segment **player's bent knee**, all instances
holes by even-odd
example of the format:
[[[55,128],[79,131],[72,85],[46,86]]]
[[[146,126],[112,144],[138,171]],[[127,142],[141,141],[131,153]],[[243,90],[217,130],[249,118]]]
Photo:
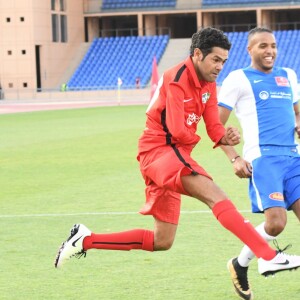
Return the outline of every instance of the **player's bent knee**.
[[[172,246],[173,245],[173,241],[155,241],[154,246],[154,250],[157,251],[165,251],[169,250]]]
[[[277,236],[284,230],[286,223],[283,221],[277,220],[270,223],[271,224],[266,224],[266,230],[269,235],[273,236]]]

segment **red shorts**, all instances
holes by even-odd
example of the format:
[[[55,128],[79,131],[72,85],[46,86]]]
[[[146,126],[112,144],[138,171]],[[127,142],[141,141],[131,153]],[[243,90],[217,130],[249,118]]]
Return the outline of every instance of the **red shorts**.
[[[140,163],[140,169],[145,181],[146,187],[145,191],[146,197],[146,203],[140,211],[141,214],[148,215],[152,215],[156,218],[162,221],[174,224],[178,224],[180,212],[181,194],[190,196],[184,189],[181,182],[181,176],[193,174],[195,175],[200,174],[205,176],[211,178],[203,168],[195,161],[190,156],[191,149],[174,146],[163,146],[141,154],[137,157]]]

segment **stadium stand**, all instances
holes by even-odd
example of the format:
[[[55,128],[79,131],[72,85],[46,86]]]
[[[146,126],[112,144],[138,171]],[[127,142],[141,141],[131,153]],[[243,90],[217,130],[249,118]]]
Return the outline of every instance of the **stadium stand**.
[[[295,70],[299,81],[300,76],[300,61],[297,57],[300,50],[300,30],[284,30],[280,31],[274,31],[275,36],[277,41],[278,49],[278,54],[275,65],[283,67],[289,67]],[[250,63],[250,59],[248,53],[246,52],[247,44],[247,38],[248,32],[228,32],[227,35],[232,44],[232,47],[230,51],[228,60],[225,64],[223,69],[220,74],[217,80],[217,84],[221,85],[223,81],[230,71],[241,68],[247,67]]]
[[[102,10],[126,9],[139,8],[152,8],[156,7],[157,8],[161,8],[166,7],[171,8],[176,6],[176,0],[104,0],[102,3]]]
[[[94,40],[80,64],[68,83],[68,90],[98,90],[102,89],[110,90],[118,88],[118,78],[122,79],[122,89],[130,89],[135,88],[136,77],[140,77],[140,87],[144,88],[151,78],[152,65],[153,57],[156,56],[157,62],[159,62],[165,50],[169,40],[169,35],[160,35],[158,36],[152,36],[136,37],[138,36],[99,38]]]
[[[80,64],[68,83],[68,90],[112,90],[118,88],[118,78],[122,79],[122,89],[134,89],[136,77],[140,77],[140,87],[144,88],[148,85],[151,78],[152,61],[155,54],[158,63],[160,61],[169,41],[169,35],[162,35],[160,36],[151,36],[139,37],[135,36],[127,37],[121,37],[99,38],[94,40]],[[296,59],[300,50],[300,30],[284,30],[280,31],[274,31],[277,40],[278,48],[278,56],[276,61],[276,65],[286,67],[290,67],[296,71],[298,78],[300,78],[300,60]],[[228,60],[225,65],[217,80],[217,84],[221,85],[226,76],[233,70],[246,67],[250,64],[250,58],[246,51],[247,45],[247,38],[248,32],[227,32],[228,37],[232,44]]]
[[[217,6],[238,6],[243,5],[243,6],[247,5],[251,5],[264,6],[270,4],[270,5],[283,4],[295,4],[295,2],[299,2],[299,0],[294,1],[288,0],[203,0],[202,3],[202,7]]]

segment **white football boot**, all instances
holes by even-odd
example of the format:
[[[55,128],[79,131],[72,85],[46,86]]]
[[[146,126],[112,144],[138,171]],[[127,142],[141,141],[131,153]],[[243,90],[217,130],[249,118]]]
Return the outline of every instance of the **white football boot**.
[[[278,272],[283,271],[297,269],[300,265],[300,256],[293,255],[289,255],[281,251],[277,251],[277,255],[271,260],[267,261],[261,258],[258,259],[258,270],[261,275],[267,276],[272,275]]]
[[[82,224],[75,224],[71,229],[69,238],[64,242],[62,244],[57,253],[54,264],[56,268],[60,268],[64,263],[72,257],[74,256],[79,258],[83,255],[86,256],[86,253],[83,248],[83,240],[86,236],[90,236],[91,232],[87,227]]]

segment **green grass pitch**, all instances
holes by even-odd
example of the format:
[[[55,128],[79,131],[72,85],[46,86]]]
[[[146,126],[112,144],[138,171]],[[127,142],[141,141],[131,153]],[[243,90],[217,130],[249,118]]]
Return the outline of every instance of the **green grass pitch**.
[[[140,251],[121,252],[89,250],[85,259],[73,259],[60,270],[54,269],[53,262],[59,245],[69,235],[69,230],[74,223],[81,222],[95,232],[111,232],[137,228],[153,228],[153,219],[136,213],[144,202],[144,185],[136,159],[137,141],[144,127],[146,106],[132,106],[127,107],[108,107],[1,115],[0,124],[0,299],[34,299],[53,300],[60,299],[181,300],[227,300],[236,299],[226,266],[227,260],[238,253],[242,245],[240,241],[220,226],[205,205],[191,198],[183,197],[181,218],[176,239],[173,247],[170,251],[151,253]],[[202,140],[192,154],[206,169],[245,215],[255,226],[263,220],[263,216],[251,214],[247,193],[247,181],[235,177],[230,163],[220,149],[212,149],[213,144],[206,136],[202,124],[200,130]],[[300,298],[300,270],[293,272],[285,272],[267,280],[258,274],[256,259],[248,271],[256,300],[295,300]],[[294,244],[288,252],[300,254],[299,223],[293,214],[289,213],[288,226],[279,239],[279,245]],[[236,125],[236,120],[232,118],[231,123]]]

